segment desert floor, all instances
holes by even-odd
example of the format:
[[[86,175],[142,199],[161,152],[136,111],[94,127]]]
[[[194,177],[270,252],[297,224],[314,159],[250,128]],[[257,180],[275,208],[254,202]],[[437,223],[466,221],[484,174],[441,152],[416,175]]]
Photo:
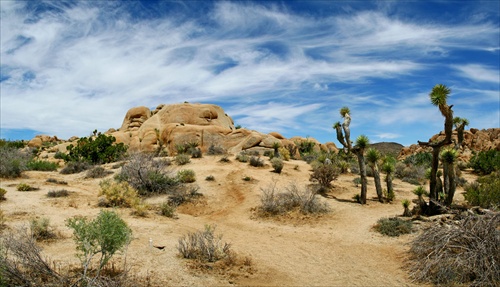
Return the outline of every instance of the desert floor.
[[[376,199],[373,178],[369,178],[368,205],[362,206],[353,202],[352,196],[360,191],[352,181],[357,175],[341,175],[333,184],[333,189],[320,199],[331,207],[332,213],[320,217],[294,216],[283,217],[278,220],[260,218],[255,215],[255,208],[260,205],[261,188],[267,188],[275,181],[280,188],[293,183],[303,187],[309,183],[310,167],[306,162],[293,160],[286,162],[282,174],[273,173],[268,160],[265,167],[257,168],[238,162],[232,156],[230,164],[219,162],[220,156],[206,156],[183,166],[172,166],[176,169],[191,169],[195,171],[200,192],[205,196],[202,202],[179,207],[177,219],[171,219],[150,211],[147,217],[133,217],[130,209],[117,209],[119,213],[133,230],[134,239],[128,248],[126,260],[133,273],[150,277],[152,282],[159,286],[206,286],[210,285],[299,286],[420,286],[410,280],[404,268],[409,243],[418,233],[393,238],[381,235],[372,229],[379,218],[400,215],[403,211],[401,199],[416,199],[412,192],[415,186],[395,179],[396,200],[390,204],[381,204]],[[79,264],[71,230],[65,226],[65,220],[76,215],[95,217],[101,208],[97,206],[100,179],[85,179],[85,172],[72,175],[63,175],[57,172],[40,172],[30,171],[24,173],[24,177],[16,179],[1,179],[0,186],[8,191],[6,195],[7,200],[0,203],[0,208],[4,211],[9,229],[19,225],[28,226],[32,218],[47,217],[62,237],[54,241],[41,243],[43,254],[61,266]],[[207,224],[217,224],[216,232],[223,234],[223,240],[232,244],[232,249],[241,256],[251,258],[252,267],[244,270],[229,270],[227,275],[190,268],[187,260],[180,258],[176,247],[179,238],[186,234],[203,228]],[[47,191],[65,189],[71,191],[70,196],[62,198],[48,198]],[[36,191],[22,192],[15,190],[18,183],[27,183],[40,189]],[[145,200],[152,205],[164,202],[167,196],[157,196]],[[68,186],[45,182],[49,178],[66,181]],[[164,250],[149,247],[150,237],[155,245],[166,246]],[[110,164],[103,167],[116,173],[120,171]],[[463,200],[461,187],[457,192],[456,201]],[[119,264],[124,260],[124,256],[116,256],[115,263]],[[213,175],[216,181],[205,181],[208,175]],[[466,179],[473,180],[473,175],[465,174]],[[244,181],[243,177],[251,177],[252,181]]]

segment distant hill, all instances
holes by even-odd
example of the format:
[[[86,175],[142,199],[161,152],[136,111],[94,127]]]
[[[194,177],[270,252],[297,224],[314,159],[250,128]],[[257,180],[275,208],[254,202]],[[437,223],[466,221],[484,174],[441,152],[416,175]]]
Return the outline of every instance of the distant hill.
[[[403,148],[404,146],[398,143],[392,142],[380,142],[378,143],[370,144],[370,147],[373,148],[377,149],[382,155],[391,155],[395,157],[397,157]]]

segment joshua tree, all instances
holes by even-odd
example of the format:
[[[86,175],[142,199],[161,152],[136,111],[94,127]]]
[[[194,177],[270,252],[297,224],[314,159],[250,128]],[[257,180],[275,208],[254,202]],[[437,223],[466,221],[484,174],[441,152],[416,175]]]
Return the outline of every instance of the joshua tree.
[[[464,128],[469,125],[469,121],[465,118],[455,117],[453,120],[453,122],[455,126],[457,131],[457,135],[458,141],[456,145],[455,149],[459,149],[463,147],[462,146],[464,138]]]
[[[425,147],[432,147],[432,162],[430,180],[430,201],[431,213],[434,206],[433,200],[437,202],[438,196],[436,185],[437,180],[436,177],[439,163],[439,159],[441,147],[452,143],[451,139],[453,126],[453,113],[452,109],[453,105],[449,106],[447,103],[447,98],[451,91],[449,88],[441,84],[434,86],[434,87],[429,95],[432,104],[438,107],[445,120],[444,126],[445,134],[445,138],[439,141],[431,142],[422,142],[418,141],[419,145]]]
[[[455,173],[455,168],[454,164],[456,160],[457,156],[457,150],[450,148],[444,150],[441,154],[441,159],[443,164],[444,184],[445,204],[449,206],[452,202],[456,188]]]
[[[280,155],[279,150],[280,146],[281,146],[279,142],[275,142],[272,144],[274,152],[273,158],[280,158]]]
[[[410,201],[408,199],[404,199],[402,202],[402,204],[404,208],[403,216],[406,217],[411,217],[412,215],[412,214],[409,208],[410,204]]]
[[[346,153],[353,152],[357,157],[360,170],[361,184],[361,193],[359,202],[362,204],[366,204],[367,183],[366,174],[366,169],[364,157],[364,152],[369,143],[369,139],[363,135],[359,136],[356,141],[356,144],[353,148],[350,138],[350,131],[349,127],[351,120],[349,107],[342,107],[340,110],[340,114],[344,120],[344,121],[341,125],[339,121],[332,126],[336,131],[337,139],[343,146]]]
[[[395,169],[395,165],[393,160],[389,157],[386,157],[382,166],[382,171],[386,173],[385,181],[387,186],[387,196],[389,201],[391,201],[394,196],[394,191],[392,181],[393,174]]]
[[[378,161],[379,161],[381,157],[381,156],[377,149],[371,148],[367,150],[366,154],[366,158],[368,162],[368,164],[372,170],[373,172],[375,185],[378,198],[379,201],[381,202],[385,201],[383,199],[382,184],[381,186],[380,174],[378,166]]]

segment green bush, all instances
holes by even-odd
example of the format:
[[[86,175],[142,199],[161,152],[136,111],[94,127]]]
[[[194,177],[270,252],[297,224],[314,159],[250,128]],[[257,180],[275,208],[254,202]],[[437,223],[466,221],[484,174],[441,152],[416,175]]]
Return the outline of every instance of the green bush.
[[[196,178],[195,173],[193,170],[189,169],[186,169],[178,171],[177,177],[180,183],[191,183],[196,181]]]
[[[432,154],[429,152],[418,152],[420,153],[413,154],[405,158],[403,162],[407,165],[414,165],[427,167],[431,167],[432,161]]]
[[[464,196],[468,203],[472,205],[487,208],[499,210],[500,208],[500,172],[496,172],[479,178],[474,182],[470,184],[466,184],[464,188],[465,190]]]
[[[127,148],[123,143],[115,144],[116,140],[114,136],[108,136],[104,134],[98,134],[98,137],[85,137],[81,138],[77,141],[76,146],[72,144],[67,147],[68,154],[64,156],[65,161],[85,161],[94,164],[101,164],[113,162],[119,160],[125,155]]]
[[[299,141],[295,142],[300,154],[303,155],[308,154],[313,152],[315,144],[315,142],[311,141],[308,139],[304,140],[306,141]]]
[[[71,162],[67,162],[60,172],[62,174],[73,174],[82,172],[92,168],[92,165],[87,162],[83,161],[69,161]]]
[[[32,161],[28,162],[27,167],[28,170],[41,171],[55,171],[57,170],[59,166],[57,163],[53,162],[46,161],[42,160],[30,160]]]
[[[281,173],[282,170],[284,166],[283,160],[279,158],[274,158],[270,161],[273,168],[273,171],[277,173]]]
[[[191,162],[190,159],[189,155],[185,154],[177,154],[174,159],[177,165],[183,165],[187,164]]]
[[[21,149],[25,147],[26,145],[28,143],[22,140],[11,141],[11,140],[0,139],[0,148],[6,148]]]
[[[391,218],[385,218],[379,219],[374,227],[375,230],[384,235],[395,237],[399,236],[403,234],[407,234],[412,232],[412,222],[408,221],[395,217]]]
[[[473,168],[475,172],[479,173],[484,175],[492,173],[494,171],[500,171],[500,151],[496,150],[491,150],[487,151],[482,151],[472,157],[470,163],[471,168]]]
[[[119,174],[117,174],[116,179],[120,181],[127,181],[133,188],[137,190],[140,195],[148,195],[162,193],[167,193],[179,184],[177,178],[172,170],[168,168],[171,164],[170,161],[162,159],[157,159],[151,154],[146,154],[138,153],[130,156],[128,163],[123,166]]]
[[[204,230],[201,230],[191,233],[179,238],[177,249],[182,257],[188,259],[196,259],[205,262],[215,262],[226,257],[230,254],[230,244],[222,242],[222,235],[215,235],[215,226],[206,225]]]
[[[98,273],[115,254],[126,247],[130,242],[132,238],[132,231],[125,222],[121,219],[119,215],[113,211],[109,211],[101,210],[98,216],[93,220],[83,217],[74,217],[67,220],[67,226],[73,230],[73,237],[79,252],[79,257],[82,263],[84,279],[88,270],[91,266],[93,258],[100,253],[97,271]]]
[[[28,169],[27,165],[31,158],[31,155],[16,148],[12,147],[4,146],[6,147],[0,147],[0,177],[9,178],[13,178],[20,177],[22,172]]]
[[[140,203],[140,199],[136,190],[132,187],[126,182],[116,182],[109,179],[105,179],[99,183],[101,189],[98,196],[103,196],[103,200],[99,201],[99,206],[106,207],[125,207],[127,208],[136,206]]]
[[[34,187],[33,187],[30,185],[26,183],[21,183],[17,185],[16,188],[19,191],[33,191],[38,189]]]
[[[5,195],[7,192],[4,188],[0,188],[0,201],[5,200],[6,200]]]

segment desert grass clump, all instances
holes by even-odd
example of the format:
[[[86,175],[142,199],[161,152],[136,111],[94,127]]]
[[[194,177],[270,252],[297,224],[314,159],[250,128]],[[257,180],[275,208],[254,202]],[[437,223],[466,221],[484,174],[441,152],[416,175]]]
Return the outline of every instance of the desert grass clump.
[[[249,157],[247,153],[243,151],[241,152],[237,155],[236,156],[236,161],[237,159],[240,163],[241,162],[245,163],[249,161]]]
[[[6,200],[5,194],[8,192],[3,188],[0,188],[0,201]]]
[[[167,193],[173,189],[179,184],[176,176],[173,170],[170,167],[170,161],[162,159],[157,159],[151,154],[138,153],[131,155],[128,163],[123,166],[119,174],[117,174],[116,179],[120,181],[126,181],[141,195],[145,196],[153,194]]]
[[[205,180],[208,181],[215,181],[215,177],[212,175],[210,175],[206,177]]]
[[[57,238],[57,234],[54,229],[51,225],[50,223],[50,219],[46,217],[42,217],[40,218],[32,219],[30,222],[30,228],[31,236],[37,241],[48,240],[52,239]]]
[[[256,156],[251,156],[249,159],[249,164],[254,167],[260,167],[264,166],[264,162],[260,157]]]
[[[232,162],[231,161],[227,155],[223,155],[220,159],[219,162],[226,163]]]
[[[192,183],[196,181],[196,177],[195,172],[191,169],[186,169],[178,171],[177,176],[179,182],[184,183]]]
[[[159,214],[166,217],[171,218],[177,218],[176,210],[176,206],[171,204],[169,201],[166,201],[159,205]]]
[[[28,169],[27,165],[31,158],[31,155],[27,152],[22,151],[16,148],[12,147],[4,146],[6,147],[0,147],[0,177],[9,178],[13,178],[20,177],[22,172]]]
[[[109,171],[104,168],[100,166],[97,166],[87,171],[85,178],[102,178],[113,173],[114,172]]]
[[[68,183],[65,181],[59,180],[52,178],[48,178],[46,181],[46,182],[51,183],[63,185],[67,185]]]
[[[62,197],[66,197],[69,196],[69,191],[65,189],[62,189],[58,190],[52,190],[47,193],[47,197],[56,198]]]
[[[177,165],[183,165],[187,164],[191,162],[190,160],[190,156],[186,154],[179,154],[175,156],[174,161],[175,161]]]
[[[61,169],[60,173],[63,174],[73,174],[82,172],[92,168],[92,165],[85,161],[69,161],[71,162],[67,162],[65,166]]]
[[[464,218],[456,222],[448,222],[447,226],[433,225],[427,228],[411,242],[410,256],[408,264],[410,275],[416,281],[446,286],[500,286],[500,229],[500,213],[495,213],[482,216],[474,215],[468,215]]]
[[[280,174],[284,166],[283,160],[280,158],[274,158],[270,160],[272,166],[275,173],[279,173]]]
[[[410,200],[406,199],[402,200],[402,205],[404,208],[403,216],[406,217],[411,217],[412,215],[411,211],[410,211],[409,207],[411,203]]]
[[[101,189],[98,196],[102,196],[100,200],[98,205],[102,207],[123,207],[127,208],[134,207],[140,204],[141,200],[140,199],[137,191],[131,186],[126,182],[117,182],[109,179],[105,179],[99,183]]]
[[[204,262],[216,262],[228,256],[231,251],[231,244],[222,241],[222,234],[215,234],[216,225],[206,225],[204,229],[189,233],[180,238],[179,237],[177,248],[181,257],[188,259],[195,259]]]
[[[303,214],[317,214],[326,213],[330,210],[328,206],[325,202],[321,202],[316,195],[316,191],[310,188],[305,188],[304,190],[300,190],[294,183],[285,188],[285,191],[281,191],[276,187],[276,183],[272,183],[268,188],[262,190],[260,211],[262,216],[272,216],[281,215],[292,211],[297,210]]]
[[[17,185],[16,188],[19,191],[34,191],[39,189],[37,188],[32,186],[26,183],[21,183]]]
[[[407,221],[397,217],[393,217],[391,218],[383,218],[379,219],[374,227],[375,230],[384,235],[392,237],[397,237],[403,234],[408,234],[412,232],[412,221]]]

